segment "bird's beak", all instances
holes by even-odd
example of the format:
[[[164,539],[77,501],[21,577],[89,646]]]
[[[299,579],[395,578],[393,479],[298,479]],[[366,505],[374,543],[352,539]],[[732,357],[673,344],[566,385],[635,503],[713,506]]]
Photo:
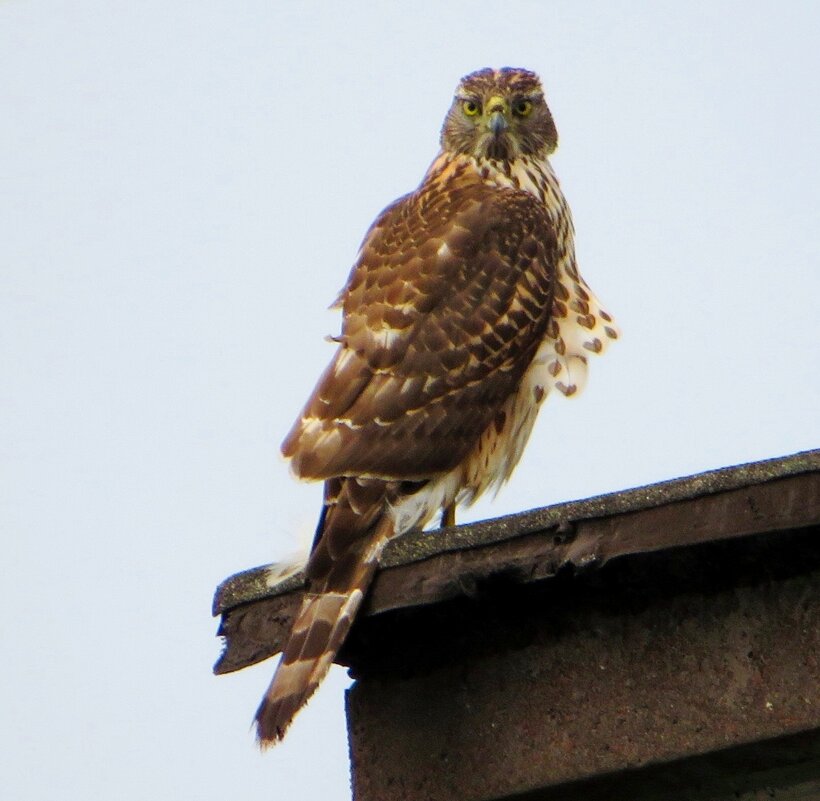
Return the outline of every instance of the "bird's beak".
[[[502,111],[495,111],[490,115],[489,128],[493,135],[497,136],[504,132],[508,128],[508,123]]]
[[[507,105],[503,98],[499,96],[494,96],[489,101],[486,106],[489,116],[488,126],[493,135],[497,137],[505,131],[509,126],[507,118]]]

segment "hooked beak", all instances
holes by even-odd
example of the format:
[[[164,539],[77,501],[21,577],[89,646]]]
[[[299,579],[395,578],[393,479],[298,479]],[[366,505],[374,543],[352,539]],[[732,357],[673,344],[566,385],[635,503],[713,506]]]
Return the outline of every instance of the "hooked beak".
[[[494,136],[498,136],[504,132],[508,127],[508,123],[504,115],[504,111],[497,110],[491,113],[488,127]]]
[[[497,95],[490,98],[486,105],[489,116],[488,126],[494,137],[500,136],[509,126],[507,118],[507,105],[503,97]]]

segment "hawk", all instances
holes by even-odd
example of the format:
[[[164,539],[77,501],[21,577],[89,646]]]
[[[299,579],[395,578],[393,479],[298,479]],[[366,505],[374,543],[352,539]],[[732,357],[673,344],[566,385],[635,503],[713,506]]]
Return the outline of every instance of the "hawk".
[[[307,589],[277,670],[255,717],[258,738],[263,748],[281,739],[296,712],[305,704],[332,663],[359,609],[385,544],[398,534],[422,527],[441,512],[442,525],[453,525],[455,504],[468,503],[507,480],[520,458],[542,402],[553,389],[569,397],[583,388],[589,356],[603,352],[619,331],[577,271],[571,214],[548,159],[558,145],[556,128],[537,74],[520,68],[486,69],[461,79],[441,130],[441,149],[417,189],[387,207],[368,230],[346,284],[335,303],[344,313],[338,348],[281,448],[298,479],[324,481],[324,501],[306,569]]]

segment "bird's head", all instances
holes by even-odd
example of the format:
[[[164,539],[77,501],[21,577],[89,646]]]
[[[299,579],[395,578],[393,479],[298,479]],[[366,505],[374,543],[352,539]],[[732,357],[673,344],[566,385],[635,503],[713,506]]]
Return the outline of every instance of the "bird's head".
[[[535,73],[522,69],[506,67],[498,70],[487,68],[472,73],[462,78],[456,90],[453,103],[445,119],[441,135],[441,145],[446,152],[471,155],[475,157],[497,160],[511,160],[523,155],[545,158],[557,147],[557,132],[538,77]]]

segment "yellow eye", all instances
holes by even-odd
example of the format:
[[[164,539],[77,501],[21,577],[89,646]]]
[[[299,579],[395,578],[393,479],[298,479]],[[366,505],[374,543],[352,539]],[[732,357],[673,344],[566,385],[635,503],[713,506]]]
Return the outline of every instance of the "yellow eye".
[[[517,101],[513,106],[513,110],[516,115],[522,117],[527,117],[532,112],[533,106],[532,102],[526,99]]]
[[[472,100],[465,100],[462,104],[463,112],[468,116],[474,116],[478,115],[479,111],[479,104]]]

